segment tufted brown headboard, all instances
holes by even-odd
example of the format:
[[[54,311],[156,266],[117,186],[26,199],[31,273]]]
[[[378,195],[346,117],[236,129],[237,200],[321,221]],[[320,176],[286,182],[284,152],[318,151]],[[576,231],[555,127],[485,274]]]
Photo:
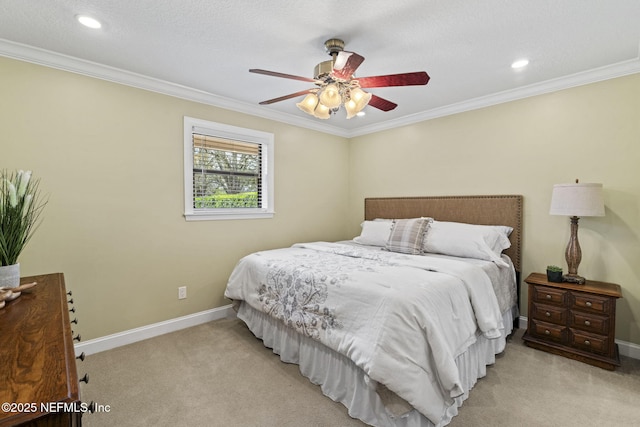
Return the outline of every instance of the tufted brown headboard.
[[[522,227],[523,195],[488,195],[484,196],[442,196],[365,198],[365,220],[372,220],[376,218],[396,219],[400,218],[431,217],[440,221],[448,221],[487,225],[504,225],[512,227],[513,231],[510,236],[511,247],[503,252],[511,258],[517,272],[521,272],[521,249]]]

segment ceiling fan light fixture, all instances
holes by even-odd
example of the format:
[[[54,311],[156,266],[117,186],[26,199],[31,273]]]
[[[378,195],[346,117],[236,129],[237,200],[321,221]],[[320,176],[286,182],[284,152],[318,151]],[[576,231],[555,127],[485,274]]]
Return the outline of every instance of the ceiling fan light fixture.
[[[356,71],[365,58],[357,53],[344,51],[344,41],[337,39],[330,39],[325,42],[325,48],[333,59],[317,64],[314,73],[314,79],[305,77],[260,69],[249,69],[249,72],[307,82],[314,83],[316,87],[260,102],[259,105],[266,105],[281,101],[306,95],[304,99],[295,105],[302,111],[317,118],[326,119],[339,111],[343,105],[347,111],[347,118],[364,115],[363,110],[367,105],[385,112],[393,110],[397,104],[364,91],[360,88],[426,85],[430,79],[428,74],[424,71],[354,78]]]
[[[371,99],[372,95],[366,92],[359,88],[355,88],[350,91],[350,98],[355,102],[357,107],[357,111],[361,110],[368,104]]]
[[[329,109],[337,108],[341,105],[342,101],[342,97],[340,93],[340,89],[337,84],[331,83],[326,86],[322,91],[320,95],[320,102]]]
[[[330,117],[331,110],[327,107],[321,103],[318,103],[318,104],[313,114],[316,118],[323,119],[329,119]]]
[[[311,115],[315,115],[314,112],[318,103],[318,97],[312,93],[308,93],[302,101],[296,104],[297,107],[306,113]]]

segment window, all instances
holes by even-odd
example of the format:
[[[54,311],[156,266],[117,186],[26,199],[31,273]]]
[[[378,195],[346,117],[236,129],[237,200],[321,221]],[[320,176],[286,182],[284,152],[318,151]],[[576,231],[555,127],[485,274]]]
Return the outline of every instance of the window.
[[[273,216],[273,163],[274,141],[273,134],[186,117],[184,117],[184,153],[185,219],[192,220],[240,219],[247,218],[269,218]]]

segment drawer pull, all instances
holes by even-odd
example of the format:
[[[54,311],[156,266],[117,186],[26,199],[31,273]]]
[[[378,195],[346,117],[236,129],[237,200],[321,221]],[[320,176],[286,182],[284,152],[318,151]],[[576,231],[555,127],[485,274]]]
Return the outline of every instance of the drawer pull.
[[[85,382],[85,384],[88,384],[89,380],[89,376],[88,373],[84,373],[86,374],[78,381],[81,382]]]
[[[584,304],[588,307],[592,307],[592,303],[589,301],[588,301]]]
[[[78,359],[80,360],[83,361],[85,360],[85,352],[83,352],[78,356],[75,358]]]
[[[70,300],[69,298],[68,302],[67,300],[68,304],[73,304],[74,301],[72,297]]]
[[[72,295],[72,291],[71,290],[67,292],[67,295],[71,296]]]
[[[547,294],[546,297],[546,299],[551,300],[552,298],[553,297],[549,294]]]
[[[81,336],[79,333],[77,336],[73,337],[73,340],[75,340],[79,342],[81,341]]]
[[[548,317],[552,316],[551,315],[551,313],[547,311],[546,313],[545,311],[545,315]]]
[[[591,322],[589,320],[585,320],[584,323],[584,325],[589,326],[591,325]]]
[[[550,335],[550,331],[548,329],[546,330],[545,331],[545,335]]]
[[[585,340],[584,343],[585,345],[589,346],[591,344],[589,340]]]
[[[71,307],[73,308],[69,309],[69,312],[71,312],[75,313],[75,307]]]
[[[74,318],[74,319],[70,321],[70,323],[77,324],[78,322],[77,318]]]
[[[92,401],[87,405],[87,409],[90,413],[94,413],[96,410],[96,403],[93,401]]]

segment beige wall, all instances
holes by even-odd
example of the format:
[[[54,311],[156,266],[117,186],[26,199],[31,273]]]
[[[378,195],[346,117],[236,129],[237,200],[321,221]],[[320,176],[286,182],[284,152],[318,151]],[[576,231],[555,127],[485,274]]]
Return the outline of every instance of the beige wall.
[[[584,256],[578,272],[590,278],[615,282],[622,285],[624,298],[618,302],[617,338],[640,345],[640,75],[635,75],[424,122],[384,132],[346,139],[179,99],[0,57],[0,169],[33,169],[50,197],[42,225],[20,259],[23,275],[62,271],[74,292],[83,339],[89,339],[228,304],[222,296],[228,275],[239,258],[251,251],[288,245],[296,241],[337,240],[357,235],[363,214],[363,197],[374,196],[523,193],[525,199],[524,276],[551,263],[564,265],[564,249],[569,237],[569,219],[547,215],[552,185],[577,179],[605,184],[606,217],[580,219],[580,238]],[[183,217],[182,119],[184,115],[275,133],[276,155],[276,216],[270,220],[186,222]],[[188,285],[188,299],[177,301],[177,286]]]
[[[76,327],[85,340],[225,305],[223,294],[228,276],[239,258],[255,250],[286,246],[298,241],[344,238],[347,194],[348,143],[346,139],[108,82],[0,57],[0,169],[33,169],[50,201],[44,211],[42,224],[19,259],[23,276],[60,271],[65,273],[67,287],[73,290],[80,324]],[[275,218],[260,220],[186,222],[183,217],[183,115],[275,133]],[[177,300],[177,287],[188,286],[188,299]]]
[[[568,218],[548,215],[552,184],[579,181],[604,183],[606,217],[581,219],[579,233],[583,256],[578,272],[588,278],[618,283],[622,286],[624,299],[618,301],[617,338],[640,345],[640,74],[629,76],[490,107],[352,139],[350,146],[350,216],[349,233],[356,234],[363,215],[362,201],[364,197],[379,196],[457,195],[466,194],[523,194],[524,201],[523,278],[533,271],[543,271],[548,263],[566,266],[564,254],[570,230]],[[526,290],[522,296],[526,315]]]

